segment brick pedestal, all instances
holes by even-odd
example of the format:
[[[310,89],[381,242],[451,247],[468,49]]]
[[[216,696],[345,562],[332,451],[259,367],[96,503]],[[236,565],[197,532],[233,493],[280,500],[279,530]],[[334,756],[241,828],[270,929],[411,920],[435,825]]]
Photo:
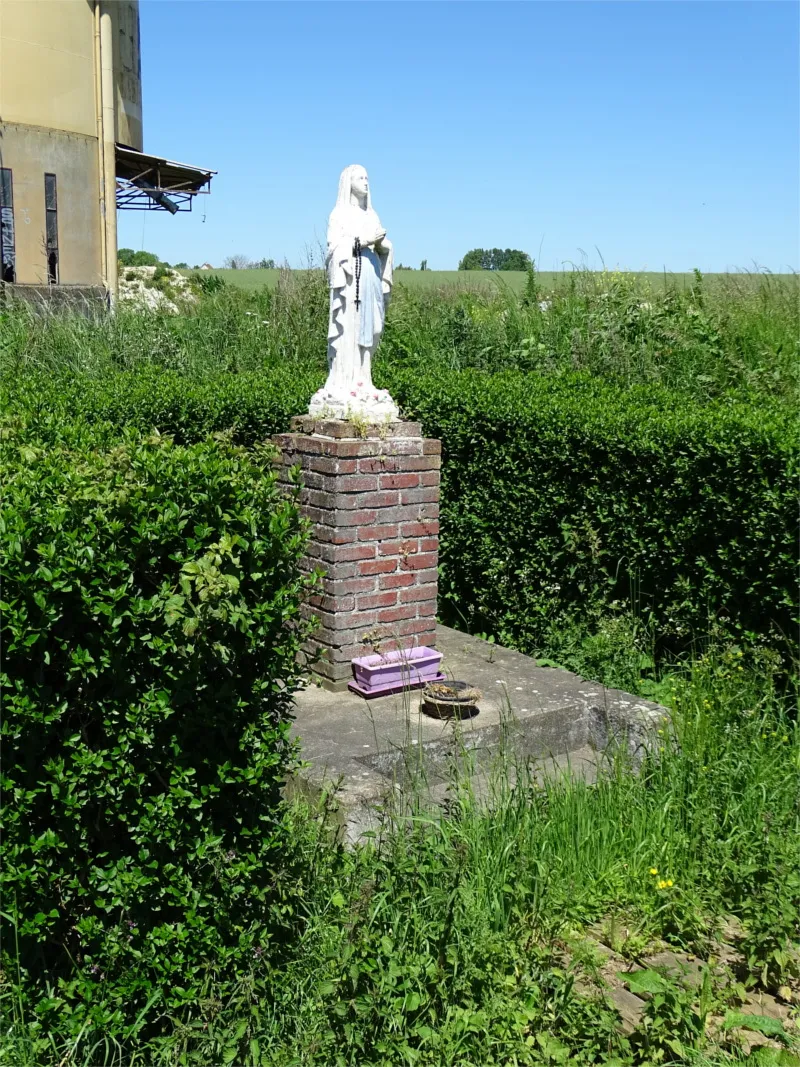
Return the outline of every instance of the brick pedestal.
[[[272,437],[281,451],[280,478],[287,484],[291,467],[299,466],[302,480],[301,509],[314,525],[305,565],[326,571],[320,595],[313,598],[308,609],[321,620],[312,645],[321,653],[313,669],[330,683],[344,683],[352,677],[350,662],[356,655],[435,643],[439,522],[440,441],[422,439],[420,423],[396,422],[386,427],[368,426],[360,437],[350,422],[302,417],[292,420],[292,432]]]

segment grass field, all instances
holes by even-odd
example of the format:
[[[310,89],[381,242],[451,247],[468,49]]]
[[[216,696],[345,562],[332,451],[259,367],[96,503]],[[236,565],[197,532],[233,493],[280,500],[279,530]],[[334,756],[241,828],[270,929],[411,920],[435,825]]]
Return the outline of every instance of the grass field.
[[[499,278],[515,292],[522,292],[527,275],[523,272],[447,271],[396,271],[394,276],[395,284],[406,286],[411,289],[426,288],[434,288],[441,285],[465,287],[464,288],[497,284]],[[272,288],[276,286],[282,273],[281,269],[258,269],[236,270],[219,268],[202,274],[213,274],[236,286],[246,290],[260,289],[265,286]],[[552,273],[541,275],[543,285],[549,286],[554,285],[558,275]],[[307,273],[304,271],[292,271],[293,274]]]
[[[394,279],[396,284],[412,289],[431,289],[440,286],[471,288],[478,286],[507,285],[514,293],[521,293],[526,285],[527,273],[518,271],[430,271],[404,270],[395,272]],[[218,268],[204,273],[217,275],[229,283],[246,290],[253,290],[276,285],[282,272],[278,269],[255,269],[237,270]],[[641,285],[649,284],[653,289],[664,289],[669,285],[682,289],[690,285],[694,277],[693,273],[643,272],[622,272],[627,276],[632,276]],[[553,289],[566,282],[575,271],[537,273],[538,284],[544,289]],[[709,274],[704,277],[710,282],[742,276],[735,274]],[[787,278],[791,275],[772,275],[776,278]],[[298,271],[291,273],[306,273]]]

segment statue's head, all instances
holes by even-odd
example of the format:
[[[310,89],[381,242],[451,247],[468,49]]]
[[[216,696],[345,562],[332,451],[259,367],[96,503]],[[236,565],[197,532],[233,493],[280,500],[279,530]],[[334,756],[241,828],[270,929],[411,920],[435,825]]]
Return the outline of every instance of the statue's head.
[[[351,191],[361,200],[366,198],[369,192],[369,184],[367,172],[362,166],[354,165],[351,171]]]
[[[351,204],[353,196],[360,205],[368,210],[371,206],[371,201],[368,176],[364,166],[354,164],[345,168],[340,175],[337,202],[337,208]]]

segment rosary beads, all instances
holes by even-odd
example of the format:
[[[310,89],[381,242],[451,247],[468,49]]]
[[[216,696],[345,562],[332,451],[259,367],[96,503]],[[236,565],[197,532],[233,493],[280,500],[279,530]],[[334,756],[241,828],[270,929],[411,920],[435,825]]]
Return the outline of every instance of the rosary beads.
[[[362,266],[361,249],[360,237],[356,237],[354,242],[353,251],[353,255],[355,259],[355,306],[357,310],[360,305],[360,282]]]

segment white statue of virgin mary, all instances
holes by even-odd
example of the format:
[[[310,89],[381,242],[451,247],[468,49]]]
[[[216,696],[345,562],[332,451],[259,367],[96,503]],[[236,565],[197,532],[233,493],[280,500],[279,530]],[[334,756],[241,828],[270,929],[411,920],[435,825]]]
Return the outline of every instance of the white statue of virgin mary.
[[[328,376],[325,386],[310,399],[309,414],[347,419],[354,415],[383,420],[396,420],[400,414],[388,391],[375,389],[372,382],[371,361],[383,331],[386,310],[391,296],[393,251],[371,202],[367,172],[362,166],[352,165],[345,168],[340,177],[336,204],[329,218],[326,262],[330,292],[328,339]]]

